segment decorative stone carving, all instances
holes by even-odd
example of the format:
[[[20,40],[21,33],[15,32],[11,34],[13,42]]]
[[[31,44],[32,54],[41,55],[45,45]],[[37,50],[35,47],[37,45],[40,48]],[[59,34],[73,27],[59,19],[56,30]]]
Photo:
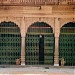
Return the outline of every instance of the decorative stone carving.
[[[61,27],[65,24],[71,22],[75,21],[74,20],[74,18],[61,18],[60,21],[60,26],[61,24],[60,28]]]

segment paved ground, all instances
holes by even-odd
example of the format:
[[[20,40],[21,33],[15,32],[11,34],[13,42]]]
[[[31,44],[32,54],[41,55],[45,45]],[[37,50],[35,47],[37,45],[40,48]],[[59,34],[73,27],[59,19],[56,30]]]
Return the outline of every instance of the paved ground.
[[[8,67],[10,68],[4,67],[5,68],[0,68],[0,75],[75,75],[75,68],[71,67],[73,68],[69,67],[68,69],[68,67],[66,68],[62,67],[64,68],[60,67],[34,67],[30,66],[32,67],[22,67],[18,68],[20,67],[14,67],[16,68],[12,67],[14,68]]]

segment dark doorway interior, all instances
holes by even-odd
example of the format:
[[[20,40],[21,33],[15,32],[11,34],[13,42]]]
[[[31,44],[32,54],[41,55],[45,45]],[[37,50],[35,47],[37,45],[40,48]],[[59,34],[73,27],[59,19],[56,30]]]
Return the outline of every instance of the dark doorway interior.
[[[39,42],[39,64],[43,65],[44,63],[44,35],[40,35]]]

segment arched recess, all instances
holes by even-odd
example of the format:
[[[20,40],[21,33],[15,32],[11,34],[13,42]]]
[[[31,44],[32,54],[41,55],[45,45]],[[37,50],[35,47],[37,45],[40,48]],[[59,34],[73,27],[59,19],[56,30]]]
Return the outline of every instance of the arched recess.
[[[25,64],[28,65],[53,65],[54,63],[54,34],[51,26],[44,22],[36,22],[32,24],[31,23],[31,27],[30,25],[27,31],[26,35],[25,39],[26,37],[25,43],[26,47],[25,48]]]
[[[0,23],[0,64],[3,65],[10,65],[21,64],[16,60],[19,60],[21,55],[21,37],[20,28],[17,26],[19,25],[17,25],[13,22],[9,21],[11,22],[4,22],[6,21]]]
[[[75,22],[70,22],[62,26],[60,30],[59,43],[59,59],[62,60],[62,61],[64,64],[66,66],[75,66]],[[59,61],[60,66],[62,64],[60,63],[61,61]],[[64,61],[66,62],[63,62],[63,59]]]

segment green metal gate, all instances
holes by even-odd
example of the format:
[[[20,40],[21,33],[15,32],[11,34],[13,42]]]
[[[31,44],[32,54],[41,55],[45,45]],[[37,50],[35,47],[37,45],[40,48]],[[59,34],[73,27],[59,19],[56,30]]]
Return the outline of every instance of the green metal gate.
[[[25,40],[26,39],[25,43],[27,44],[25,44],[26,46],[25,54],[26,52],[25,57],[25,61],[26,65],[53,65],[54,63],[54,34],[52,29],[51,26],[50,26],[47,24],[43,22],[37,22],[33,24],[32,24],[28,29],[26,36]]]
[[[66,24],[61,28],[60,32],[59,43],[59,59],[62,60],[62,57],[65,61],[65,66],[75,66],[75,23],[73,23],[71,22]],[[60,63],[60,62],[59,61],[59,63]]]
[[[20,30],[18,26],[19,25],[14,24],[16,23],[10,22],[1,22],[0,25],[0,64],[3,65],[15,65],[16,63],[16,59],[20,59],[21,53],[21,37]]]

